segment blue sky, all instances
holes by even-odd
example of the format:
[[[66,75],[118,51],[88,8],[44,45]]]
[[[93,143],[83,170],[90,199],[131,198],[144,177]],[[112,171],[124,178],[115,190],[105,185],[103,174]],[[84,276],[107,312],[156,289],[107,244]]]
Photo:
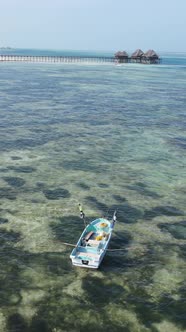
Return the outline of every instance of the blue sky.
[[[144,52],[151,48],[159,52],[164,51],[186,52],[186,0],[119,0],[8,0],[4,1],[2,0],[0,10],[0,46],[8,46],[20,48],[33,48],[58,49],[112,51],[123,50],[132,51],[140,47]]]

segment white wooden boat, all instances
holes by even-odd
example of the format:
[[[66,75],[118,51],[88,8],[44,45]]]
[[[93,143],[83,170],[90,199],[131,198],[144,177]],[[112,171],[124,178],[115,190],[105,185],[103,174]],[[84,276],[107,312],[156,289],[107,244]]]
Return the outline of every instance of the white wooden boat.
[[[112,222],[107,219],[103,218],[99,218],[93,221],[87,225],[80,237],[75,248],[71,251],[70,257],[74,266],[84,267],[89,268],[98,269],[104,257],[111,238],[112,233],[116,219],[115,212],[114,214]]]

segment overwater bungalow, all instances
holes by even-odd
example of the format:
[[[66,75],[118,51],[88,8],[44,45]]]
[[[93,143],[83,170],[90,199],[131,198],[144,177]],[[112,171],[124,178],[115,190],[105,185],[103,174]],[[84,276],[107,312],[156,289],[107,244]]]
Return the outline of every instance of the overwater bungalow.
[[[128,54],[124,51],[117,51],[119,52],[115,53],[115,58],[118,63],[127,63],[129,58]]]
[[[147,52],[143,54],[142,59],[142,61],[140,62],[147,64],[156,64],[160,62],[160,59],[156,52],[153,50],[148,50]]]
[[[142,58],[144,54],[144,53],[141,49],[137,49],[133,54],[132,52],[131,58],[131,62],[137,63],[141,63],[142,62]]]

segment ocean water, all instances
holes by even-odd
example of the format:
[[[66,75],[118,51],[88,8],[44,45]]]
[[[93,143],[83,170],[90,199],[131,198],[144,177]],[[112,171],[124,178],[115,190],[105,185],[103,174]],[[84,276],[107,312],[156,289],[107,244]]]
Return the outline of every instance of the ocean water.
[[[104,332],[186,332],[186,211],[185,207],[186,181],[186,54],[162,54],[162,63],[158,65],[125,64],[117,66],[113,64],[62,64],[0,63],[0,244],[0,332]],[[88,221],[104,215],[110,217],[116,208],[118,219],[109,248],[122,250],[108,252],[99,270],[95,271],[72,267],[69,257],[72,248],[65,246],[63,242],[75,244],[84,227],[77,208],[81,202]]]

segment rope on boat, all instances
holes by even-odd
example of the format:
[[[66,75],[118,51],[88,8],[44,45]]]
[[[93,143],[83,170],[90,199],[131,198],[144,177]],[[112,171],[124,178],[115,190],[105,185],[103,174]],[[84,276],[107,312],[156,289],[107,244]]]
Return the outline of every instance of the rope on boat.
[[[133,248],[128,247],[127,248],[123,248],[111,249],[107,249],[104,251],[111,251],[109,252],[119,251],[130,250],[139,249],[139,247],[131,247]],[[64,245],[73,247],[77,247],[77,246],[77,245],[69,243],[63,242],[61,243]],[[78,247],[82,247],[83,246],[78,246]]]
[[[127,248],[122,248],[110,249],[106,249],[106,251],[119,251],[128,250],[132,250],[139,249],[139,247],[133,247],[129,248],[131,247],[125,247]]]
[[[110,249],[106,249],[106,251],[117,251],[128,250],[132,250],[139,249],[139,247],[136,247],[132,248],[124,248]]]
[[[106,249],[106,251],[121,251],[131,249],[129,248],[120,248],[116,249]]]
[[[69,246],[76,247],[76,245],[70,243],[62,242],[63,245]]]

